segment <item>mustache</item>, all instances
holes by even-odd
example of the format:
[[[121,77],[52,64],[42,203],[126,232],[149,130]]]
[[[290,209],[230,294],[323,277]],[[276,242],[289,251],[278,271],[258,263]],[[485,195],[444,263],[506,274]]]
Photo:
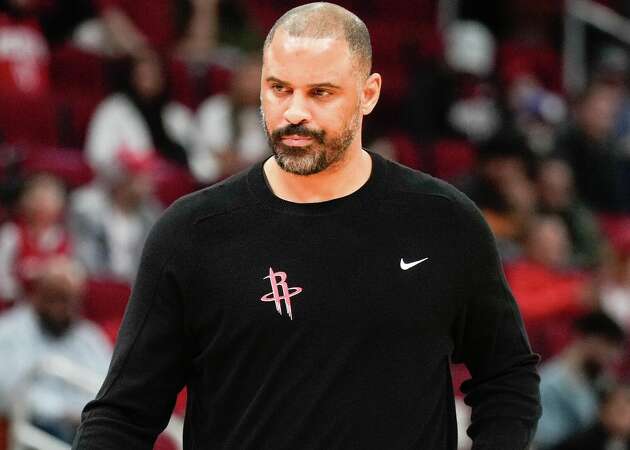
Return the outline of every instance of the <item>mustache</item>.
[[[279,142],[282,137],[292,135],[312,138],[323,145],[324,141],[325,132],[322,130],[312,130],[302,125],[290,124],[286,126],[272,131],[271,137],[274,142]]]

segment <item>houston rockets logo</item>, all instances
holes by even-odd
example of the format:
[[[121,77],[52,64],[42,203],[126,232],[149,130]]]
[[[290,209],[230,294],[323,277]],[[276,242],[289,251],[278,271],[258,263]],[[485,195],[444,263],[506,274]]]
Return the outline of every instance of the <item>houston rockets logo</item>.
[[[281,301],[284,301],[285,308],[292,321],[291,297],[301,293],[303,289],[299,287],[288,287],[287,281],[287,274],[284,272],[274,272],[270,266],[269,271],[269,275],[262,279],[269,279],[271,284],[272,292],[266,294],[259,299],[264,302],[275,302],[276,310],[282,316]]]

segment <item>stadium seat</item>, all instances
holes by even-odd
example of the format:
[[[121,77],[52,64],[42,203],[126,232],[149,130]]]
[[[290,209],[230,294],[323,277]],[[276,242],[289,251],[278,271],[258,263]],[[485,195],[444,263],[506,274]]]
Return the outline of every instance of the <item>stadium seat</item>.
[[[30,97],[9,92],[0,92],[0,135],[5,142],[12,143],[29,143],[53,145],[58,144],[57,119],[54,97],[46,95],[35,97]]]
[[[439,141],[434,145],[433,152],[433,160],[436,176],[443,179],[452,180],[467,174],[473,170],[476,158],[475,151],[468,141],[452,139],[444,139]]]
[[[128,283],[116,280],[102,279],[89,279],[83,303],[83,311],[86,318],[99,324],[104,325],[113,321],[118,321],[122,318],[131,290]]]
[[[84,160],[81,151],[74,149],[68,149],[46,146],[30,146],[24,149],[24,160],[23,167],[25,174],[43,172],[54,174],[61,179],[70,188],[75,188],[90,181],[93,175],[91,170]]]

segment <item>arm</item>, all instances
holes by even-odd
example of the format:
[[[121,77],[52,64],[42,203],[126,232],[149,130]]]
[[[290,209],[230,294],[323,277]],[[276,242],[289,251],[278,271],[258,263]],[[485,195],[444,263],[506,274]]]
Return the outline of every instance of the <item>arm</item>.
[[[217,45],[219,24],[218,19],[219,5],[219,1],[215,0],[192,0],[192,13],[188,25],[180,42],[177,50],[186,60],[197,61],[204,61],[208,59]]]
[[[100,15],[105,28],[108,33],[109,39],[114,51],[126,55],[137,55],[147,48],[147,39],[120,6],[118,0],[97,0],[96,5],[100,11]]]
[[[466,197],[457,205],[460,221],[463,255],[464,283],[461,288],[463,300],[453,330],[455,346],[453,362],[464,362],[472,376],[461,385],[466,404],[472,407],[471,424],[467,432],[473,440],[473,450],[524,450],[530,441],[540,414],[539,377],[535,368],[540,357],[531,351],[518,309],[505,279],[492,233],[477,209]]]
[[[186,383],[191,363],[192,339],[185,326],[184,300],[181,294],[184,284],[181,277],[190,265],[190,248],[183,239],[190,236],[187,221],[188,212],[179,199],[165,212],[151,230],[144,247],[139,270],[124,317],[108,374],[95,400],[89,403],[83,411],[82,422],[75,439],[73,450],[118,450],[122,449],[151,450],[157,436],[167,424],[173,408],[177,394]]]

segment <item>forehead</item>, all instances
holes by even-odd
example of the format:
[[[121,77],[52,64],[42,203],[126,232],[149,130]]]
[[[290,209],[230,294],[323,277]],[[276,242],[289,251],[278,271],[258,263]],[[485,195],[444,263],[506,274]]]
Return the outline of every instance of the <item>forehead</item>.
[[[263,57],[263,78],[274,77],[297,86],[302,85],[330,82],[341,85],[355,81],[356,75],[352,57],[346,40],[340,37],[319,37],[293,36],[280,28],[275,34],[271,43],[265,50]]]

